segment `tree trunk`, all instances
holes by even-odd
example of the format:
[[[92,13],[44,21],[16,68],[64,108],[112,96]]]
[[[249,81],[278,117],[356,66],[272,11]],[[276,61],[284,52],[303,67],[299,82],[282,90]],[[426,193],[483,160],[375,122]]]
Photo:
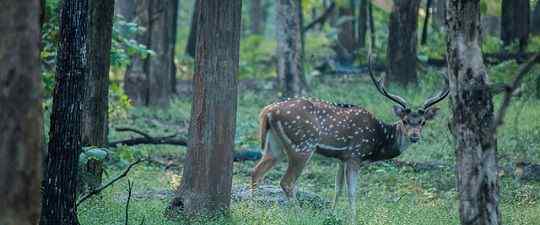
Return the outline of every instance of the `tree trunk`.
[[[41,200],[40,189],[42,174],[41,154],[42,138],[42,89],[40,73],[40,60],[39,56],[40,46],[40,1],[3,0],[0,5],[0,65],[0,125],[0,225],[35,225],[39,222]]]
[[[336,52],[336,60],[339,64],[344,65],[352,65],[356,55],[357,45],[357,39],[355,35],[354,20],[354,16],[353,5],[346,3],[338,7],[338,18],[337,30],[338,28],[337,37],[337,41],[334,47],[334,51]]]
[[[58,50],[56,84],[54,91],[50,130],[50,137],[48,151],[47,176],[44,180],[43,187],[43,197],[41,221],[40,225],[75,225],[79,224],[77,217],[76,198],[76,192],[78,177],[78,162],[81,149],[81,131],[82,105],[87,67],[86,45],[88,1],[62,1],[60,12],[60,40]]]
[[[236,116],[237,82],[236,76],[238,72],[241,13],[242,0],[217,1],[213,0],[200,0],[198,8],[197,50],[195,63],[194,86],[195,93],[193,98],[192,117],[190,125],[190,135],[182,182],[178,191],[170,206],[171,211],[181,211],[185,215],[211,215],[229,210],[232,180],[232,161],[234,142]]]
[[[190,31],[187,42],[185,50],[185,53],[193,58],[195,58],[196,37],[197,33],[197,17],[199,12],[197,10],[199,9],[198,5],[200,0],[193,0],[195,1],[193,10],[192,15]]]
[[[431,12],[432,0],[427,0],[425,11],[426,13],[424,19],[423,28],[421,38],[421,45],[425,45],[427,41],[428,35],[428,26],[430,18]]]
[[[398,83],[403,86],[406,86],[411,84],[416,85],[417,83],[416,58],[417,48],[417,29],[418,11],[421,0],[402,0],[395,2],[392,12],[390,15],[388,46],[387,52],[388,66],[388,73],[389,81]]]
[[[88,42],[87,41],[88,57],[88,74],[84,89],[85,93],[83,103],[82,126],[82,146],[104,146],[107,144],[108,126],[108,93],[111,43],[114,11],[114,0],[106,0],[104,1],[89,1]],[[95,160],[89,160],[87,165],[83,168],[84,176],[81,176],[80,187],[80,191],[89,190],[93,190],[101,185],[102,175],[103,170],[101,161]]]
[[[536,4],[536,5],[532,14],[531,23],[531,27],[530,25],[531,31],[531,32],[538,35],[539,33],[540,35],[540,2],[539,0]]]
[[[170,47],[172,33],[175,33],[171,20],[176,14],[176,12],[172,13],[173,10],[167,10],[176,6],[174,0],[137,0],[137,14],[135,21],[146,30],[142,34],[138,35],[137,40],[142,43],[155,52],[155,54],[145,57],[135,56],[133,59],[126,72],[124,86],[126,93],[136,105],[153,106],[158,106],[162,107],[168,105],[173,89],[172,84],[175,82],[172,80],[171,69],[174,65],[173,53]]]
[[[528,41],[529,30],[530,8],[530,0],[503,0],[502,3],[501,28],[501,39],[503,42],[504,46],[509,46],[512,42],[517,41],[519,42],[519,51],[523,52],[526,48]]]
[[[252,34],[263,34],[265,29],[265,23],[267,15],[266,8],[264,4],[264,0],[251,0],[250,3],[250,29]]]
[[[456,165],[458,194],[460,202],[459,212],[461,225],[495,225],[500,224],[500,213],[498,208],[499,190],[496,153],[497,145],[494,127],[494,108],[489,87],[489,78],[483,62],[479,40],[480,36],[480,0],[450,0],[448,7],[448,38],[447,42],[448,68],[450,87],[450,105],[453,115],[450,124],[451,130],[456,140]]]
[[[137,4],[136,6],[135,0],[115,0],[115,15],[120,16],[124,18],[124,20],[131,22],[135,18],[136,14],[136,10]]]
[[[360,0],[358,11],[357,36],[358,46],[358,48],[364,48],[365,46],[367,33],[368,21],[368,8],[369,0]]]
[[[370,0],[369,2],[368,0],[368,21],[370,33],[371,44],[371,48],[375,49],[376,47],[376,32],[374,20],[373,13],[373,5]]]
[[[178,26],[177,22],[178,18],[179,2],[181,0],[171,0],[171,4],[170,7],[167,7],[168,13],[170,16],[168,17],[170,25],[166,26],[170,29],[168,41],[169,41],[169,47],[168,45],[170,57],[169,69],[169,73],[171,77],[171,93],[177,94],[176,88],[177,84],[176,71],[176,67],[175,60],[176,52],[177,26]]]
[[[434,0],[432,27],[436,30],[443,32],[446,28],[445,22],[446,20],[446,4],[447,0]]]
[[[302,95],[306,88],[303,84],[303,64],[301,63],[302,57],[301,23],[300,15],[298,12],[301,2],[300,0],[279,0],[277,3],[277,25],[276,30],[278,42],[277,52],[278,58],[278,86],[284,97],[290,97]]]

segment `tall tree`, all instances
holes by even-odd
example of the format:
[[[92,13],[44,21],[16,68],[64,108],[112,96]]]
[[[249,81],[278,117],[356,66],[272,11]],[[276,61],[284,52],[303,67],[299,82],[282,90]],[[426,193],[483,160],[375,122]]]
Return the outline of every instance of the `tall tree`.
[[[197,35],[197,17],[198,13],[197,10],[199,9],[198,4],[199,4],[199,0],[194,0],[194,6],[192,14],[190,30],[190,32],[188,36],[187,45],[186,43],[185,53],[193,58],[195,58],[196,37]]]
[[[397,83],[404,86],[417,83],[416,59],[417,47],[417,29],[418,11],[421,1],[422,0],[401,0],[395,2],[392,11],[390,15],[388,45],[387,53],[388,65],[388,73],[389,81]]]
[[[250,3],[250,27],[251,33],[256,34],[261,34],[263,33],[265,29],[265,25],[267,14],[266,10],[265,1],[263,0],[251,0]]]
[[[336,52],[336,61],[344,65],[351,65],[354,60],[356,55],[356,51],[358,47],[358,40],[355,33],[354,20],[355,22],[354,13],[354,6],[351,1],[348,3],[343,3],[338,6],[338,20],[337,29],[338,27],[337,36],[337,41],[334,47],[334,51]]]
[[[519,44],[519,50],[524,51],[527,45],[528,41],[529,31],[530,9],[530,0],[503,0],[502,3],[501,28],[501,39],[506,47],[516,40]]]
[[[40,75],[40,61],[39,57],[40,45],[40,1],[35,1],[2,0],[0,6],[0,66],[0,125],[0,225],[35,225],[39,222],[41,200],[40,187],[42,174],[41,170],[42,122],[42,107],[41,103],[42,89]]]
[[[448,34],[447,45],[448,67],[450,86],[450,104],[453,115],[450,124],[451,130],[456,140],[456,158],[457,186],[460,204],[459,208],[461,225],[495,225],[500,224],[500,214],[498,206],[499,198],[499,187],[497,173],[497,164],[496,153],[497,145],[494,127],[494,108],[488,83],[489,79],[483,60],[480,43],[480,0],[450,0],[448,6]]]
[[[277,49],[278,61],[278,87],[285,97],[290,97],[302,95],[307,88],[304,79],[302,59],[302,50],[301,17],[299,12],[301,5],[301,0],[279,0],[277,3],[277,28],[276,26],[278,45]]]
[[[357,30],[357,35],[358,47],[360,48],[364,48],[366,43],[367,30],[368,26],[368,10],[369,0],[360,0],[358,11]]]
[[[540,34],[540,1],[537,1],[536,5],[532,13],[531,22],[531,27],[530,25],[531,31],[532,33],[536,34]]]
[[[40,225],[78,225],[77,210],[75,205],[78,176],[78,161],[81,150],[81,132],[82,104],[84,92],[84,84],[87,71],[87,61],[86,48],[88,1],[82,0],[80,1],[62,1],[60,8],[60,39],[57,57],[57,64],[56,83],[54,91],[48,149],[48,158],[46,168],[47,172],[43,184],[42,212]]]
[[[416,84],[417,80],[416,67],[416,30],[418,22],[418,9],[420,6],[420,0],[401,0],[395,2],[390,15],[390,23],[389,27],[387,56],[388,62],[388,75],[389,81],[398,83],[404,86],[411,84]]]
[[[237,77],[238,70],[241,14],[242,0],[219,1],[211,0],[200,0],[197,11],[197,43],[195,63],[194,86],[194,93],[192,109],[192,118],[189,131],[190,135],[182,182],[170,207],[174,211],[182,210],[184,215],[203,215],[219,213],[229,208],[232,182],[232,157],[234,145],[237,99]]]
[[[89,1],[88,36],[87,48],[88,56],[88,74],[84,89],[85,91],[83,103],[82,136],[82,146],[105,146],[107,142],[108,126],[108,94],[109,80],[110,58],[112,31],[114,12],[114,0],[105,0],[103,1]],[[86,174],[80,182],[85,190],[88,185],[88,189],[95,189],[101,185],[101,178],[103,170],[101,161],[96,160],[89,160],[84,170]]]
[[[145,57],[136,56],[132,59],[132,63],[128,66],[124,80],[124,88],[126,93],[135,104],[149,106],[165,106],[169,103],[173,90],[173,86],[175,76],[171,75],[172,69],[174,66],[173,50],[170,46],[172,35],[175,31],[176,27],[172,27],[172,20],[176,20],[176,9],[168,10],[178,5],[176,0],[136,0],[137,8],[135,22],[146,29],[135,39],[142,43],[155,53]]]
[[[433,2],[434,7],[432,8],[433,12],[433,20],[432,24],[433,28],[439,31],[445,30],[446,24],[445,26],[446,16],[446,6],[447,0],[434,0],[434,4]]]

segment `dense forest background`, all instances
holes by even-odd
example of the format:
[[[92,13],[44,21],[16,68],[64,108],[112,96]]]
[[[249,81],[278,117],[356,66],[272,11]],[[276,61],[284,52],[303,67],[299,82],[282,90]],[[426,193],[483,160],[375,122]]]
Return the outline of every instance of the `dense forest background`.
[[[450,77],[451,99],[440,103],[440,114],[424,128],[422,140],[396,159],[373,164],[360,170],[356,223],[362,224],[467,224],[466,207],[481,209],[495,206],[496,210],[485,212],[501,217],[490,223],[475,222],[469,224],[536,224],[540,219],[540,71],[538,66],[540,47],[540,5],[537,0],[483,0],[462,4],[477,10],[477,14],[455,6],[467,1],[417,0],[278,0],[233,0],[229,1],[159,0],[74,1],[42,0],[41,10],[19,23],[40,19],[30,30],[39,30],[40,37],[31,35],[21,41],[39,42],[39,62],[27,61],[22,57],[9,62],[1,57],[0,65],[34,63],[27,74],[40,73],[40,79],[22,79],[29,82],[8,93],[33,93],[18,97],[0,96],[1,107],[13,110],[0,113],[0,121],[7,121],[0,143],[12,136],[38,147],[42,157],[23,155],[29,176],[44,177],[42,187],[41,224],[146,224],[347,224],[347,201],[340,202],[336,211],[326,206],[334,193],[335,160],[315,155],[303,172],[298,185],[302,207],[283,206],[278,183],[286,168],[282,162],[266,175],[264,196],[254,202],[246,193],[252,170],[259,158],[258,116],[264,106],[289,97],[304,96],[332,102],[359,105],[387,123],[397,120],[392,113],[392,103],[379,94],[367,75],[369,54],[374,56],[373,69],[379,74],[385,73],[388,88],[418,106],[444,86],[442,73]],[[468,164],[480,173],[478,180],[486,179],[495,186],[472,191],[464,190]],[[478,55],[467,55],[471,60],[460,61],[456,39],[463,30],[468,31],[467,46],[479,47]],[[464,206],[462,197],[475,192],[497,197],[495,203],[484,199],[486,205]],[[13,121],[26,121],[42,132],[16,133],[6,128],[17,127]],[[468,139],[455,132],[468,125],[479,127],[479,134]],[[207,191],[209,197],[228,195],[220,199],[192,197],[191,201],[180,202],[198,189]],[[25,13],[0,10],[0,22]],[[16,42],[4,41],[0,48],[1,56],[8,55],[8,47]],[[8,153],[1,153],[0,163],[10,168]],[[225,216],[205,212],[231,207]],[[32,108],[27,113],[13,120],[20,107]],[[470,99],[461,106],[459,93],[470,93]],[[185,217],[178,211],[207,216]],[[466,149],[478,141],[478,152]],[[11,177],[0,171],[0,183]],[[218,203],[199,203],[196,199],[210,199]],[[10,76],[2,76],[2,82],[8,87]],[[35,179],[29,189],[38,189]],[[39,203],[37,194],[28,197]],[[470,165],[462,159],[476,159]],[[59,213],[59,208],[69,210],[67,214]],[[475,78],[467,81],[461,74]],[[464,23],[475,25],[466,30]],[[29,218],[37,211],[28,210]],[[9,7],[0,2],[0,9]],[[201,176],[211,177],[201,182]]]

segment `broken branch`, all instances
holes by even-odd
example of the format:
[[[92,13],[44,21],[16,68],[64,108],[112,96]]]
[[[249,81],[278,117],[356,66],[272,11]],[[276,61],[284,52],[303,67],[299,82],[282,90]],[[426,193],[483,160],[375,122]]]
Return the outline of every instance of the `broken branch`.
[[[303,28],[302,32],[306,32],[315,27],[315,25],[324,23],[330,16],[332,12],[335,8],[335,2],[332,2],[330,6],[327,8],[325,10],[322,15],[311,22],[306,26]]]
[[[174,145],[187,146],[187,140],[183,137],[179,136],[179,134],[175,134],[167,136],[154,137],[140,130],[133,128],[117,128],[114,130],[123,132],[127,131],[136,133],[144,137],[141,137],[111,142],[106,145],[109,147],[117,147],[118,145],[122,145],[131,146],[145,144],[163,144]]]
[[[138,159],[139,160],[135,161],[126,167],[126,169],[119,175],[107,183],[98,188],[91,191],[83,196],[77,201],[76,206],[78,206],[85,201],[91,197],[99,193],[113,184],[122,178],[126,176],[132,168],[134,166],[142,162],[144,160]]]

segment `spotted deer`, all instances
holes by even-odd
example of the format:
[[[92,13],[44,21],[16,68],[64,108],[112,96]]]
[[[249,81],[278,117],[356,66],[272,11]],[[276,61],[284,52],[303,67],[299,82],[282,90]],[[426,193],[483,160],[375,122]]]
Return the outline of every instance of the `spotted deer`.
[[[444,99],[448,94],[448,83],[446,78],[446,87],[436,95],[426,100],[422,106],[413,110],[402,97],[389,93],[384,86],[384,77],[378,80],[373,75],[370,59],[369,68],[369,74],[377,90],[384,96],[397,104],[392,108],[399,121],[389,124],[375,118],[373,114],[363,108],[351,105],[335,104],[323,101],[304,98],[298,98],[274,103],[263,108],[260,114],[260,136],[263,153],[262,158],[255,167],[252,173],[252,189],[254,190],[264,176],[278,161],[286,156],[288,160],[288,167],[285,174],[282,178],[280,184],[286,196],[291,200],[295,199],[295,185],[304,168],[314,152],[329,157],[340,159],[335,184],[334,208],[342,191],[342,187],[346,182],[349,205],[352,212],[356,212],[355,200],[356,182],[359,168],[370,162],[391,159],[398,156],[405,151],[410,144],[418,142],[421,136],[421,131],[426,121],[433,119],[439,109],[433,105]]]

